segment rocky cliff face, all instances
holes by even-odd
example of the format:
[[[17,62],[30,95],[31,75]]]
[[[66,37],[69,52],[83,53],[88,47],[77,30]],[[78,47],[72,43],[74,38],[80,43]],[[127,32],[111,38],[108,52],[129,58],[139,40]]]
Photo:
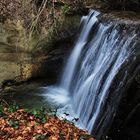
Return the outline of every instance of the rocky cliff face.
[[[129,140],[127,139],[134,140],[139,140],[140,136],[139,134],[140,126],[139,120],[140,114],[140,80],[139,71],[128,89],[123,94],[123,98],[122,98],[113,123],[112,126],[109,131],[108,136],[104,139],[122,140],[120,139]],[[137,39],[136,37],[135,41],[137,45],[135,46],[139,49],[136,51],[136,55],[139,56],[140,39],[139,40],[140,34],[140,15],[133,12],[110,12],[106,12],[108,13],[104,13],[99,20],[103,23],[106,24],[111,22],[112,24],[116,24],[120,26],[121,30],[125,31],[130,30],[131,30],[132,34],[133,32],[137,34]],[[139,57],[137,59],[137,67],[140,65]]]
[[[65,16],[69,8],[61,1],[40,1],[24,0],[26,1],[18,0],[20,1],[14,0],[4,0],[0,2],[0,51],[1,55],[0,56],[0,83],[6,80],[13,79],[27,80],[31,78],[40,77],[44,77],[49,76],[51,71],[55,76],[61,68],[60,62],[62,66],[62,58],[65,53],[72,45],[68,45],[72,43],[77,32],[80,20],[80,16],[74,15]],[[57,68],[51,69],[58,64]],[[68,48],[66,49],[60,49],[62,48]],[[55,69],[55,72],[52,71]]]
[[[65,61],[65,57],[68,53],[71,48],[72,45],[76,35],[79,25],[80,20],[80,16],[74,16],[66,17],[63,15],[60,16],[61,20],[56,21],[55,24],[50,25],[50,28],[44,29],[42,26],[41,29],[40,34],[37,33],[30,36],[30,35],[26,34],[27,32],[26,28],[24,26],[23,22],[20,20],[11,20],[7,19],[4,23],[0,23],[0,54],[1,52],[0,59],[0,83],[7,80],[12,79],[25,80],[25,81],[31,78],[40,77],[56,76],[62,67],[63,62]]]

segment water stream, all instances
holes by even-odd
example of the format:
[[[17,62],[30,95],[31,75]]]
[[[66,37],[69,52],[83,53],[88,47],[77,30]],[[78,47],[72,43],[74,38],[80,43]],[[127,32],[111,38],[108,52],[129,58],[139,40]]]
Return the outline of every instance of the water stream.
[[[98,139],[104,134],[108,131],[110,125],[115,115],[121,98],[125,90],[130,85],[138,70],[137,65],[137,58],[138,54],[137,50],[138,46],[136,42],[137,35],[136,31],[131,29],[125,30],[118,24],[111,23],[107,24],[103,24],[98,20],[98,16],[100,16],[100,12],[92,11],[86,16],[82,17],[81,22],[81,29],[80,34],[75,44],[75,46],[69,57],[69,58],[63,72],[60,82],[53,86],[46,87],[45,92],[45,96],[52,102],[54,102],[63,107],[70,106],[73,111],[79,119],[83,127],[87,129],[89,133],[93,133]]]

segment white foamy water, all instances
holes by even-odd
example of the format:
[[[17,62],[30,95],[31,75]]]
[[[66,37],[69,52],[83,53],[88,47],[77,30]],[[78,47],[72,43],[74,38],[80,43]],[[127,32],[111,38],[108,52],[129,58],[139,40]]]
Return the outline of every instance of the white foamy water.
[[[123,92],[131,82],[134,77],[136,73],[136,69],[131,69],[136,67],[136,45],[135,41],[136,34],[130,30],[126,31],[122,29],[120,25],[111,24],[101,24],[98,20],[99,13],[95,11],[91,11],[88,16],[84,16],[81,21],[81,32],[73,50],[69,57],[69,58],[65,67],[63,73],[60,83],[58,83],[58,86],[47,87],[45,96],[52,102],[64,106],[60,109],[62,112],[69,106],[70,113],[68,113],[73,115],[67,117],[70,121],[71,116],[75,116],[80,119],[80,121],[84,127],[91,133],[95,134],[98,139],[102,136],[101,135],[106,133],[109,128],[109,124],[111,124],[116,113],[117,108]]]

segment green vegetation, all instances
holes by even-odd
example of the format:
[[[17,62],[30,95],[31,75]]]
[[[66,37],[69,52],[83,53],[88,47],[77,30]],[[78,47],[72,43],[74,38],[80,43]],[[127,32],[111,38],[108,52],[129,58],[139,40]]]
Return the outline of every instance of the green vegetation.
[[[69,14],[70,12],[70,6],[66,4],[62,7],[62,13],[65,14]]]
[[[11,104],[10,104],[8,108],[7,107],[7,111],[10,113],[13,113],[19,109],[19,106],[15,103]]]
[[[46,135],[42,134],[37,134],[36,137],[37,140],[42,140],[46,139]]]
[[[0,116],[0,139],[12,139],[10,140],[19,139],[26,139],[43,140],[47,139],[48,140],[56,139],[61,140],[69,139],[70,140],[95,140],[90,136],[86,132],[77,128],[72,124],[70,122],[66,121],[59,120],[56,116],[50,116],[46,113],[45,108],[36,109],[32,110],[28,110],[17,108],[15,104],[11,104],[8,108],[3,105],[0,106],[0,112],[6,115]],[[45,117],[45,122],[44,120]]]
[[[44,107],[39,108],[41,109],[35,109],[31,111],[31,114],[35,116],[33,117],[40,119],[41,123],[46,123],[47,121],[46,112]]]
[[[19,127],[19,121],[18,120],[14,121],[16,120],[10,120],[8,121],[9,125],[9,126],[14,127],[16,129],[20,128]]]

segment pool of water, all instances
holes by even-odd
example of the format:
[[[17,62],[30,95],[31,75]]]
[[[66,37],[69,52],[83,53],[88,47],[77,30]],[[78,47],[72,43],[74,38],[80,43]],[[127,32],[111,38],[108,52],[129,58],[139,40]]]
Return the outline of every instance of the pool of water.
[[[20,106],[24,108],[31,109],[39,108],[41,107],[45,107],[47,112],[50,114],[52,114],[55,112],[57,116],[61,119],[64,119],[74,123],[76,126],[82,129],[84,129],[78,117],[74,112],[71,105],[70,97],[68,97],[68,93],[67,93],[62,89],[58,89],[58,88],[54,86],[50,86],[50,84],[48,84],[41,82],[30,82],[18,86],[12,87],[14,88],[12,92],[7,93],[4,98],[7,103],[15,102],[16,103]]]

